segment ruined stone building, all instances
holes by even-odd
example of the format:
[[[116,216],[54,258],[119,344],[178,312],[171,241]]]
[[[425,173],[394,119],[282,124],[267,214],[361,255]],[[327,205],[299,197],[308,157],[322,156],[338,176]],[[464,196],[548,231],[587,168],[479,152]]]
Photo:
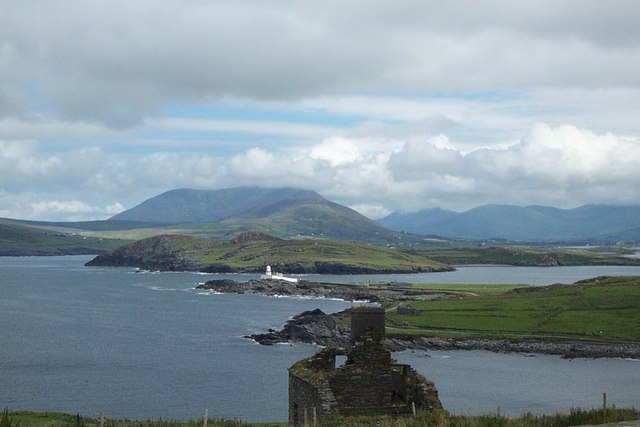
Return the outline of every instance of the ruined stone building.
[[[395,363],[384,343],[385,323],[384,308],[360,307],[353,309],[351,316],[352,342],[347,349],[328,346],[313,356],[296,363],[289,368],[289,425],[294,426],[309,425],[333,413],[345,416],[376,415],[390,415],[394,416],[411,415],[417,410],[432,410],[442,408],[434,383],[426,379],[408,365]],[[346,361],[343,366],[336,367],[336,357],[340,355],[346,355]]]

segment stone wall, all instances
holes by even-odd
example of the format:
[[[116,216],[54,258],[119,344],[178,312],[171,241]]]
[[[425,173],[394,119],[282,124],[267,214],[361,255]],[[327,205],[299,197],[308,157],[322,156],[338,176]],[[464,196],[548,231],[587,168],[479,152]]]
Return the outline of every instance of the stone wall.
[[[329,383],[337,401],[340,415],[353,416],[372,414],[407,415],[412,414],[414,404],[417,409],[432,409],[441,407],[435,391],[435,402],[427,403],[428,391],[422,377],[407,365],[398,364],[393,362],[390,351],[379,341],[370,336],[364,336],[354,344],[347,354],[347,360],[345,365],[335,370],[329,377]]]
[[[327,347],[310,358],[299,361],[289,369],[289,425],[298,426],[312,424],[316,420],[324,418],[328,413],[338,413],[338,405],[329,384],[328,379],[335,368],[336,354],[340,353],[337,348]]]
[[[327,414],[337,412],[337,405],[328,384],[326,381],[316,384],[302,378],[295,374],[289,373],[289,421],[290,425],[297,426],[315,424],[315,421],[324,418]]]

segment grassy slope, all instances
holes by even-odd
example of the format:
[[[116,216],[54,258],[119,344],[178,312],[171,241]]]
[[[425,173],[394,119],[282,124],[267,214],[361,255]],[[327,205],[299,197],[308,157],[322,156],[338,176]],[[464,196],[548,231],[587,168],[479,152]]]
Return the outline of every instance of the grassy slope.
[[[527,338],[602,341],[621,341],[640,342],[640,277],[610,277],[581,282],[571,285],[557,285],[546,287],[530,287],[500,292],[500,288],[489,287],[484,291],[470,287],[449,288],[459,293],[460,299],[410,303],[411,307],[418,310],[416,315],[398,315],[392,311],[388,314],[388,332],[392,334],[414,334],[462,339],[467,338]]]
[[[299,263],[306,267],[312,267],[317,261],[325,263],[334,263],[366,268],[410,270],[420,268],[433,268],[444,267],[444,265],[434,262],[424,257],[405,253],[400,251],[355,243],[347,243],[323,240],[281,240],[252,242],[238,245],[227,244],[214,247],[196,256],[205,263],[218,263],[223,259],[227,264],[240,268],[254,267],[261,268],[266,264],[277,265],[285,265],[293,263]]]
[[[104,253],[124,244],[126,241],[88,237],[75,234],[38,229],[24,226],[8,224],[0,224],[0,256],[25,255],[55,255],[88,254]]]
[[[578,265],[640,265],[640,259],[622,257],[623,253],[617,248],[605,251],[595,248],[593,250],[573,248],[563,248],[531,246],[503,246],[494,247],[472,248],[429,249],[411,250],[417,254],[421,254],[434,260],[453,265],[478,264],[495,264],[529,266],[548,266],[557,265],[561,266]]]

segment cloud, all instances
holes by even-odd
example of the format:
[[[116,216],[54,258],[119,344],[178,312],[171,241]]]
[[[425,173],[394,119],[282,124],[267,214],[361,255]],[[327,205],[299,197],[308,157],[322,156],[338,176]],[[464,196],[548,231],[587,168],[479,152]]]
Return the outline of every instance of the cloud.
[[[27,140],[23,141],[0,141],[0,165],[3,172],[3,181],[16,183],[18,184],[27,180],[39,180],[46,177],[60,166],[62,160],[57,156],[39,156],[35,153],[38,145],[36,141]]]
[[[395,179],[400,181],[417,180],[423,179],[429,176],[453,175],[461,172],[462,162],[463,157],[462,153],[454,148],[449,148],[448,138],[444,135],[440,135],[429,138],[413,139],[406,141],[402,149],[396,153],[393,154],[390,160],[390,167]]]
[[[32,202],[29,207],[30,211],[35,218],[40,218],[44,217],[54,221],[58,220],[63,221],[81,221],[95,219],[105,219],[105,215],[114,215],[124,210],[121,204],[117,202],[111,205],[102,207],[91,206],[84,202],[79,200],[45,200]]]
[[[632,2],[611,2],[589,5],[578,2],[543,1],[525,5],[500,0],[480,5],[471,1],[440,3],[407,2],[401,7],[380,1],[343,3],[331,1],[320,4],[288,2],[268,5],[258,1],[238,2],[164,1],[160,7],[149,0],[130,1],[115,8],[108,3],[71,0],[49,4],[26,1],[4,5],[0,26],[0,114],[23,116],[38,111],[70,120],[97,121],[116,127],[130,126],[175,104],[205,104],[226,99],[273,100],[304,100],[331,93],[437,93],[569,86],[593,89],[637,87],[640,80],[638,10]]]
[[[335,138],[331,138],[313,147],[310,152],[311,158],[325,160],[329,162],[333,166],[342,165],[346,163],[352,163],[362,157],[362,155],[357,145],[351,141],[344,138],[337,137]]]

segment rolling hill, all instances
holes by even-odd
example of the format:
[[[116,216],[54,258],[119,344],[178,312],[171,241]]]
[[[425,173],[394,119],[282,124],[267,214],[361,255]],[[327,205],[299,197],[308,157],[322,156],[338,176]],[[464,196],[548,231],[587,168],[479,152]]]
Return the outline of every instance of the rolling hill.
[[[264,271],[266,265],[271,265],[275,270],[294,273],[345,274],[381,273],[404,273],[452,270],[447,265],[433,261],[422,255],[357,243],[310,239],[283,240],[257,232],[241,234],[230,240],[224,241],[206,239],[192,236],[172,235],[162,235],[140,240],[121,247],[107,254],[99,255],[86,265],[91,266],[124,266],[166,271],[236,272],[260,273]]]

